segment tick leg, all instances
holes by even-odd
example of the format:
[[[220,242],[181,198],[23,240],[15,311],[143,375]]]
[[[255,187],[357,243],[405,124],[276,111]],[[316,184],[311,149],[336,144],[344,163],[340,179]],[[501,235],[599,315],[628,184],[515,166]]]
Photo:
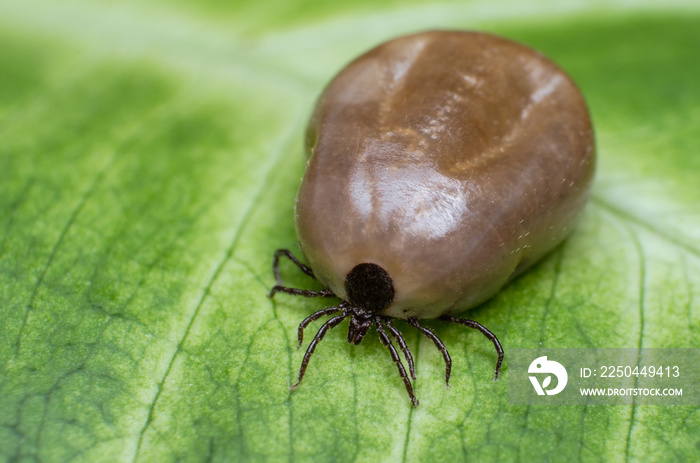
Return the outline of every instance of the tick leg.
[[[268,297],[272,298],[276,293],[280,292],[284,293],[298,296],[311,297],[337,297],[331,290],[325,289],[317,291],[292,288],[276,285],[269,291]]]
[[[396,340],[400,347],[408,363],[410,373],[413,380],[416,380],[414,361],[412,355],[409,350],[405,340],[401,333],[393,326],[392,321],[389,319],[385,321],[387,329],[389,330]]]
[[[498,379],[504,355],[503,349],[496,335],[478,322],[471,320],[453,317],[448,315],[446,315],[439,318],[442,320],[448,321],[464,325],[479,331],[493,343],[498,354],[498,358],[495,371],[494,382]]]
[[[406,321],[410,324],[416,328],[429,339],[432,340],[435,345],[442,354],[446,365],[445,379],[446,381],[446,387],[449,387],[449,381],[451,374],[452,363],[451,358],[447,349],[445,345],[437,336],[433,331],[428,328],[421,325],[416,318],[410,318]]]
[[[291,390],[295,390],[302,380],[309,362],[310,358],[314,351],[317,345],[323,338],[328,330],[334,328],[344,320],[347,316],[345,313],[332,318],[323,324],[308,347],[303,359],[299,372],[298,382],[290,387]]]
[[[329,307],[315,312],[303,320],[300,324],[298,328],[298,348],[302,346],[303,340],[303,332],[306,327],[311,323],[316,320],[324,316],[333,314],[343,310],[340,306],[336,306],[334,307]]]
[[[299,261],[289,250],[285,249],[279,249],[274,252],[273,267],[273,272],[276,278],[277,285],[282,287],[282,282],[279,270],[279,260],[282,256],[286,257],[290,260],[303,272],[310,277],[315,279],[315,276],[313,272],[310,268]]]
[[[414,407],[418,407],[419,402],[414,393],[410,380],[407,375],[404,367],[396,350],[391,342],[391,340],[383,329],[381,318],[376,318],[377,330],[381,341],[387,348],[390,352],[392,359],[397,366],[400,375],[404,382],[407,391]]]

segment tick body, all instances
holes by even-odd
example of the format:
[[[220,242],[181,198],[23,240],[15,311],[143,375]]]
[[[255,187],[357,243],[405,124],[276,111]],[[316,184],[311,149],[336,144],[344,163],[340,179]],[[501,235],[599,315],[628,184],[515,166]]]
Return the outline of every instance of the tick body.
[[[444,355],[449,381],[450,359],[444,344],[428,329],[420,325],[418,319],[442,318],[478,329],[494,343],[499,355],[496,371],[497,378],[503,354],[495,335],[476,322],[452,316],[484,301],[560,243],[568,235],[588,196],[594,170],[594,139],[589,115],[583,97],[568,76],[544,56],[519,44],[487,34],[451,31],[432,31],[398,38],[383,44],[353,61],[332,80],[318,100],[307,130],[308,164],[296,202],[296,227],[299,244],[309,266],[302,265],[287,251],[277,251],[274,264],[277,284],[272,291],[309,296],[339,297],[342,303],[312,315],[300,325],[299,338],[305,325],[325,315],[336,315],[325,323],[308,348],[299,377],[301,382],[309,357],[327,330],[349,318],[349,342],[358,344],[373,324],[392,355],[414,404],[418,403],[405,370],[391,339],[397,342],[415,379],[413,361],[402,337],[390,321],[395,318],[406,319],[434,342]],[[289,256],[308,275],[319,280],[327,289],[317,292],[283,287],[277,267],[279,256]]]

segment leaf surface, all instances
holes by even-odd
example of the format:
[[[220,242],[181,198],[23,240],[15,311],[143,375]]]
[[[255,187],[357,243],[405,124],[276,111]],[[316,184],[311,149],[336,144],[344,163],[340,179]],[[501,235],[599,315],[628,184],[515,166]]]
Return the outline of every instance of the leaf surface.
[[[430,341],[398,321],[417,362],[419,408],[413,409],[387,352],[374,335],[355,348],[347,343],[342,326],[328,334],[314,356],[301,386],[291,393],[303,352],[296,349],[296,325],[325,302],[265,294],[275,282],[270,269],[272,252],[279,247],[295,248],[293,202],[304,167],[302,140],[306,118],[322,86],[351,58],[391,36],[430,28],[478,29],[501,34],[539,49],[566,69],[579,84],[590,105],[597,135],[599,162],[592,198],[572,237],[548,257],[469,315],[494,331],[506,347],[700,347],[700,113],[699,9],[694,2],[581,4],[549,1],[435,3],[419,0],[406,3],[282,1],[276,2],[54,2],[3,0],[0,7],[0,461],[312,461],[598,460],[693,461],[700,447],[700,413],[696,407],[630,406],[514,406],[507,404],[507,356],[502,380],[490,381],[496,356],[489,341],[463,327],[428,322],[449,348],[454,363],[450,390],[444,388],[444,362]],[[313,288],[313,284],[285,263],[282,272],[290,285]]]

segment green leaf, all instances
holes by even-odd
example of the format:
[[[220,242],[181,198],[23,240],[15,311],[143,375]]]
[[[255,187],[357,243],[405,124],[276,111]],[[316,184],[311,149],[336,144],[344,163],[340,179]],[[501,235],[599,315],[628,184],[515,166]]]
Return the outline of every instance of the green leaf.
[[[589,103],[597,131],[599,163],[592,199],[569,241],[470,315],[496,332],[505,347],[700,347],[700,88],[699,84],[700,12],[696,2],[581,3],[526,1],[439,3],[417,0],[408,3],[280,1],[260,2],[108,2],[3,0],[0,4],[0,461],[308,461],[601,460],[690,461],[698,459],[700,415],[696,406],[510,406],[507,401],[507,356],[502,380],[490,381],[496,356],[490,343],[475,331],[429,322],[449,348],[454,362],[452,388],[444,388],[444,362],[433,345],[400,322],[417,362],[419,408],[413,409],[388,354],[374,335],[357,347],[347,344],[342,325],[321,343],[298,390],[290,392],[304,352],[296,350],[296,325],[324,301],[265,296],[274,281],[269,267],[276,247],[295,248],[293,202],[304,166],[302,139],[306,117],[323,84],[355,55],[392,36],[428,28],[478,29],[499,33],[535,47],[562,65],[578,82]],[[298,287],[313,287],[285,263],[284,278]]]

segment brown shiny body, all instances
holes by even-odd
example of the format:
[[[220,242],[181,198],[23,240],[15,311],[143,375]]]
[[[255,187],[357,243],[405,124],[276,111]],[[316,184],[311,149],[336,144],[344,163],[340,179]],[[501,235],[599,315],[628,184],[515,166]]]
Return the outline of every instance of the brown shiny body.
[[[455,31],[435,31],[401,37],[376,47],[351,63],[334,78],[320,97],[309,124],[307,142],[310,158],[296,203],[296,227],[300,246],[317,279],[343,300],[347,299],[344,284],[347,273],[361,263],[374,263],[386,270],[393,280],[396,298],[381,314],[401,318],[430,318],[457,313],[485,301],[515,276],[549,252],[567,236],[587,199],[593,175],[595,155],[593,132],[585,103],[574,83],[557,66],[537,52],[516,43],[490,35]]]

